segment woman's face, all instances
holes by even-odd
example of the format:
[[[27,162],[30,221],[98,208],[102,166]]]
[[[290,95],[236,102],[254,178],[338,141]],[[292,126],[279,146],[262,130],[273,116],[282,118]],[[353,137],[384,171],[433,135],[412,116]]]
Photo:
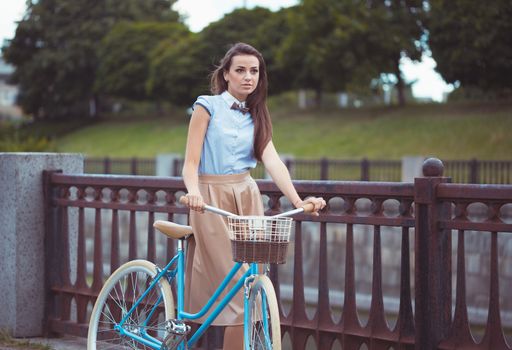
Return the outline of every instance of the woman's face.
[[[259,79],[259,62],[257,57],[252,55],[237,55],[232,58],[229,70],[224,72],[224,78],[228,85],[228,92],[234,97],[240,101],[245,101],[248,95],[252,93],[257,87]]]

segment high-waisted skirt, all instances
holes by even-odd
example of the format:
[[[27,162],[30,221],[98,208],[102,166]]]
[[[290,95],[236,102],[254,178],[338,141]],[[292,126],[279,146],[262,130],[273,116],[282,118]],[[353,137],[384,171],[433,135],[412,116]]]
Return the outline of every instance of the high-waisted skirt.
[[[190,224],[194,231],[194,237],[188,240],[186,268],[186,281],[185,312],[196,313],[204,306],[234,265],[228,233],[227,218],[214,213],[190,211]],[[256,183],[248,172],[240,174],[228,175],[204,175],[199,177],[199,188],[205,203],[238,215],[263,215],[264,211],[261,195]],[[212,324],[221,326],[242,325],[243,321],[244,304],[243,299],[243,289],[241,289]],[[217,306],[218,302],[244,274],[248,267],[244,264],[230,284],[211,308],[211,311]],[[210,313],[194,321],[202,324]]]

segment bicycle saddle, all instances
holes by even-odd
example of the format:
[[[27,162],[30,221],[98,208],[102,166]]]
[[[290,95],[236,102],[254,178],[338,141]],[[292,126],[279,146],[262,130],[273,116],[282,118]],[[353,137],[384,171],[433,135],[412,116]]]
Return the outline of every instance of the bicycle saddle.
[[[176,239],[183,239],[188,237],[186,236],[192,235],[193,231],[191,226],[177,224],[173,222],[161,220],[158,220],[153,223],[153,227],[157,229],[171,238]]]

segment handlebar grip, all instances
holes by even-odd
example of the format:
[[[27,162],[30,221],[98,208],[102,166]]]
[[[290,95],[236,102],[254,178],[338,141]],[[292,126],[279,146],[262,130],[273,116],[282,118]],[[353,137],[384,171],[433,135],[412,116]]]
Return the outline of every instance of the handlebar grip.
[[[303,208],[305,213],[312,213],[314,210],[314,205],[311,203],[307,203],[301,207]]]
[[[189,202],[189,198],[185,196],[181,196],[179,199],[179,202],[184,205],[187,206],[188,206]],[[202,208],[204,209],[206,206],[204,203]]]
[[[179,203],[183,204],[184,205],[188,205],[188,201],[189,202],[187,197],[185,196],[181,196],[179,199]]]

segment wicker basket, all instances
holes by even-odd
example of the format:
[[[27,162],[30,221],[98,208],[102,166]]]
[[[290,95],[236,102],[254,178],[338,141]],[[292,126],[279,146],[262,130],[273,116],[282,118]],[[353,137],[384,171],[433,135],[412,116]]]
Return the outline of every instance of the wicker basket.
[[[290,235],[292,219],[280,217],[278,218],[254,216],[247,216],[243,217],[228,217],[228,225],[233,257],[233,261],[252,263],[275,263],[280,264],[285,263]]]

